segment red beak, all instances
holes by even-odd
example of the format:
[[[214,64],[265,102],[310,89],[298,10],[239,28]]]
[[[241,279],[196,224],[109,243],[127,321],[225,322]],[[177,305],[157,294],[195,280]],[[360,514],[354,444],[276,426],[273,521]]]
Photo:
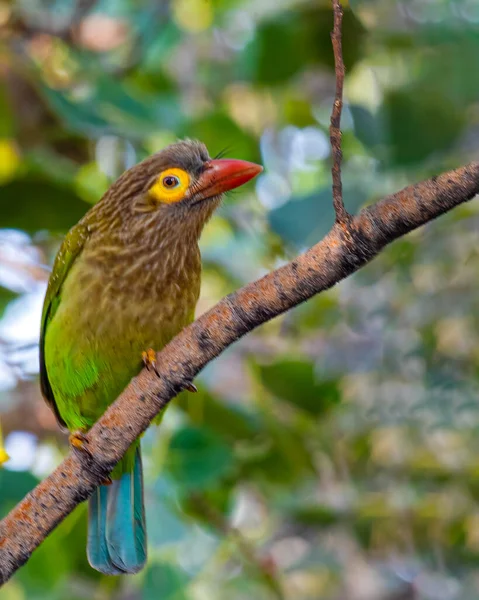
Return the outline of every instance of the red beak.
[[[213,197],[236,188],[248,182],[262,171],[263,167],[254,163],[235,159],[218,159],[207,162],[205,171],[200,175],[198,183],[200,188],[199,195],[204,199]]]

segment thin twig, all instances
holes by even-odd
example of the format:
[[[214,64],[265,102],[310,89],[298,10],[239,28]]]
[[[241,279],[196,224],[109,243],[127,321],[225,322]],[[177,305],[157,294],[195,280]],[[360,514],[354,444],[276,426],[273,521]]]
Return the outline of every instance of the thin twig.
[[[341,148],[341,132],[340,128],[343,103],[343,90],[345,70],[342,53],[342,29],[343,9],[339,0],[332,0],[333,7],[334,21],[333,31],[331,33],[331,38],[334,54],[336,83],[335,98],[331,114],[330,137],[333,161],[332,170],[332,180],[333,204],[336,215],[336,223],[345,224],[349,222],[351,217],[345,208],[343,200],[341,174],[342,149]]]
[[[372,260],[387,244],[472,198],[479,192],[479,162],[475,162],[418,184],[410,186],[364,209],[350,220],[347,236],[342,225],[336,223],[324,239],[289,263],[226,297],[172,340],[157,356],[158,378],[145,369],[136,377],[87,434],[89,456],[72,451],[52,474],[27,495],[0,523],[0,583],[7,581],[58,524],[104,480],[132,443],[150,424],[153,419],[186,384],[191,381],[211,361],[237,340],[253,329],[334,285]]]

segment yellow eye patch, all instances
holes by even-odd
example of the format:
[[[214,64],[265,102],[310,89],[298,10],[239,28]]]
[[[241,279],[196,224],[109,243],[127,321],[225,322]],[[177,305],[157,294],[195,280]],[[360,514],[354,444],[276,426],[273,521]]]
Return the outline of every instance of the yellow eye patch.
[[[156,201],[164,203],[172,203],[180,201],[184,198],[186,192],[189,186],[190,180],[189,174],[184,170],[177,168],[172,168],[161,172],[159,176],[149,191],[150,194]]]

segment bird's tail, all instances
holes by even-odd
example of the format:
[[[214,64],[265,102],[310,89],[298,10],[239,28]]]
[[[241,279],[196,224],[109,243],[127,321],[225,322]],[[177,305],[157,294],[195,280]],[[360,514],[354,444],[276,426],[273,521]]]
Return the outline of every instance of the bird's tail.
[[[135,454],[129,462],[126,454],[126,462],[133,463],[132,468],[118,479],[114,479],[110,485],[102,485],[96,489],[89,501],[88,539],[87,548],[88,559],[91,566],[102,573],[110,575],[116,575],[139,572],[145,564],[147,554],[146,529],[143,492],[143,478],[140,445],[127,451]]]

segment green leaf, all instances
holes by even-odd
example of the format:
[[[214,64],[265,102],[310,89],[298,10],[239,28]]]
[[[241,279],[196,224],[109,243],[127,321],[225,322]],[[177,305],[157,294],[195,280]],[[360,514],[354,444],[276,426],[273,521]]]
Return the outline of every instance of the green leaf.
[[[297,46],[297,33],[296,29],[299,24],[297,15],[291,19],[296,28],[286,27],[283,20],[278,20],[266,23],[259,29],[254,40],[247,50],[244,57],[245,61],[244,66],[245,70],[254,70],[253,80],[259,83],[271,85],[287,80],[300,70],[303,65],[303,58],[305,51],[304,45]]]
[[[456,106],[443,94],[424,85],[418,85],[406,90],[395,90],[388,93],[385,98],[380,117],[386,125],[386,132],[390,155],[393,165],[411,165],[424,160],[434,153],[448,150],[453,144],[461,133],[464,122],[464,114],[463,107]]]
[[[380,122],[380,116],[371,112],[363,106],[353,104],[349,107],[354,123],[354,132],[357,138],[368,148],[375,149],[379,146],[384,143],[384,124]]]
[[[224,582],[223,593],[223,598],[227,599],[231,598],[235,600],[253,599],[256,600],[277,600],[285,597],[280,593],[276,592],[272,593],[270,586],[266,587],[264,578],[263,581],[257,577],[252,577],[250,573],[246,572],[229,578]]]
[[[191,395],[184,394],[180,394],[176,401],[176,405],[186,412],[191,422],[198,427],[205,425],[210,429],[230,443],[239,440],[250,440],[259,430],[259,425],[252,415],[247,413],[242,407],[229,405],[224,401],[219,400],[215,398],[204,389],[200,389],[192,399]]]
[[[338,404],[340,400],[338,380],[318,380],[314,371],[314,365],[305,361],[281,361],[270,365],[263,365],[259,367],[260,378],[265,386],[276,396],[306,411],[315,416],[321,415],[332,406]]]
[[[261,24],[254,38],[245,50],[241,58],[239,78],[252,79],[255,83],[274,86],[283,83],[313,64],[322,64],[334,70],[334,58],[330,40],[330,33],[333,22],[333,15],[330,7],[316,7],[284,13]],[[343,29],[343,52],[345,64],[348,69],[352,68],[361,55],[362,41],[364,34],[364,28],[350,10],[344,12]]]
[[[40,230],[59,231],[66,231],[78,221],[90,207],[78,197],[70,188],[57,185],[51,181],[41,178],[32,176],[15,180],[5,185],[0,187],[0,213],[2,217],[2,227],[19,229],[32,233]]]
[[[332,194],[330,188],[325,188],[315,193],[299,198],[293,198],[286,203],[270,212],[268,216],[271,227],[277,233],[286,241],[300,248],[306,247],[318,241],[327,233],[334,223],[334,212],[332,202]],[[366,195],[361,189],[344,188],[344,199],[347,209],[354,213],[366,200]]]
[[[296,95],[292,95],[284,99],[283,112],[284,112],[283,121],[287,124],[296,126],[302,128],[312,125],[317,126],[317,122],[313,116],[311,103],[307,100]]]
[[[307,247],[315,240],[321,239],[329,230],[334,222],[334,211],[332,205],[332,197],[330,189],[324,189],[313,194],[299,198],[293,198],[286,203],[270,212],[268,216],[271,228],[286,241],[300,247]]]
[[[72,101],[61,92],[42,86],[42,92],[46,100],[55,114],[62,119],[69,128],[80,133],[92,135],[100,135],[111,131],[111,127],[107,119],[98,114],[98,110],[93,101],[76,102]]]
[[[266,480],[277,484],[292,484],[306,475],[310,476],[315,473],[310,454],[305,445],[305,441],[302,435],[292,427],[271,420],[265,424],[266,434],[270,442],[269,450],[266,454],[250,457],[245,456],[241,466],[243,478],[254,478],[262,483]]]
[[[0,287],[0,319],[5,310],[10,301],[11,301],[17,297],[17,294],[6,288],[2,287]]]
[[[184,427],[175,433],[171,440],[168,461],[168,468],[170,472],[181,485],[188,489],[193,489],[212,484],[217,482],[232,469],[234,462],[233,454],[231,448],[216,435],[206,429],[200,429],[192,427]]]
[[[0,488],[1,492],[0,499],[0,507],[2,507],[2,514],[6,514],[7,510],[18,502],[39,483],[38,479],[26,471],[10,471],[6,469],[0,469]]]
[[[324,527],[337,523],[341,519],[342,515],[336,510],[326,505],[314,504],[314,505],[298,507],[291,512],[291,517],[297,521],[308,525]]]
[[[472,102],[475,102],[479,93],[479,82],[477,77],[471,77],[470,73],[476,73],[479,68],[479,38],[474,28],[468,31],[464,29],[459,30],[445,26],[436,28],[425,28],[419,38],[415,35],[414,42],[423,44],[424,50],[422,54],[422,58],[424,73],[424,85],[441,92],[461,107]],[[473,22],[464,18],[464,27]]]
[[[156,563],[149,567],[146,573],[142,595],[142,600],[188,600],[189,596],[186,589],[189,583],[189,578],[186,573],[173,565],[168,563]]]
[[[12,109],[8,98],[7,87],[4,85],[0,85],[0,137],[7,138],[13,135],[14,131],[14,119]]]
[[[180,126],[181,116],[181,110],[175,95],[171,92],[152,94],[137,90],[135,85],[129,86],[110,77],[102,76],[97,79],[89,97],[81,101],[74,101],[60,91],[44,88],[43,93],[53,110],[66,124],[72,130],[92,136],[98,136],[110,133],[127,136],[131,139],[142,137],[156,129],[161,129],[166,122],[170,128],[176,129]]]

